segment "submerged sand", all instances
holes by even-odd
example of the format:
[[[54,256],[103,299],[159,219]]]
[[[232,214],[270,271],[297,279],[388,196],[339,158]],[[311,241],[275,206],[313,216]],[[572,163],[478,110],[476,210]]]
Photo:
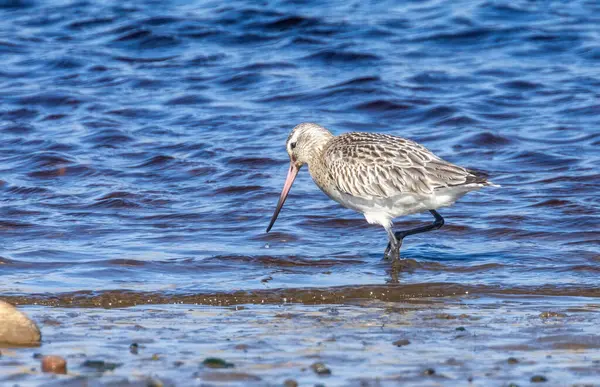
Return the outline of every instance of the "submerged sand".
[[[335,304],[311,305],[292,303],[239,305],[222,307],[199,305],[143,305],[127,308],[73,308],[38,306],[25,306],[21,308],[41,326],[45,340],[40,348],[0,349],[0,384],[73,386],[104,385],[132,386],[165,385],[189,386],[234,385],[279,386],[283,385],[370,386],[406,385],[417,386],[458,386],[597,385],[600,378],[600,299],[581,297],[482,295],[412,298],[402,301],[356,300]],[[39,356],[52,354],[64,357],[69,365],[65,376],[41,373]]]

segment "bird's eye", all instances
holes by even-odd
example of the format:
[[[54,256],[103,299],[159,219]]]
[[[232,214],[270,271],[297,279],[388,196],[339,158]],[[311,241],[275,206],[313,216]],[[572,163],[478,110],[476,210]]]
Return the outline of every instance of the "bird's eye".
[[[296,146],[296,142],[294,142],[290,144],[291,149],[294,149]]]

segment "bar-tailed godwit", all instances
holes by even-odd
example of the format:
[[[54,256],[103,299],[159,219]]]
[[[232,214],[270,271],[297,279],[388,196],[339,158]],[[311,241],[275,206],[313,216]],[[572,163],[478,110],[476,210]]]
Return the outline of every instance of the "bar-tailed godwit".
[[[416,142],[392,135],[354,132],[335,136],[325,128],[313,123],[302,123],[293,128],[286,142],[286,149],[290,158],[290,167],[280,198],[267,230],[269,232],[277,218],[300,168],[306,163],[315,183],[329,197],[343,206],[362,213],[369,223],[384,226],[390,240],[383,257],[396,261],[400,256],[400,248],[404,237],[415,234],[438,229],[444,224],[444,219],[435,209],[451,205],[465,194],[485,186],[494,186],[483,172],[466,169],[443,160]],[[394,233],[392,221],[395,217],[427,211],[436,219],[429,225]]]

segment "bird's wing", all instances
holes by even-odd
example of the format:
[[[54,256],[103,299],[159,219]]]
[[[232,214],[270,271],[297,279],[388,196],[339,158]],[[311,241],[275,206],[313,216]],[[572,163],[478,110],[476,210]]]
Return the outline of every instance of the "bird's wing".
[[[444,161],[416,142],[395,136],[371,133],[347,133],[334,138],[324,149],[323,158],[333,184],[339,191],[358,197],[391,197],[404,193],[423,195],[431,194],[436,189],[473,183],[485,183],[485,177],[463,168]]]

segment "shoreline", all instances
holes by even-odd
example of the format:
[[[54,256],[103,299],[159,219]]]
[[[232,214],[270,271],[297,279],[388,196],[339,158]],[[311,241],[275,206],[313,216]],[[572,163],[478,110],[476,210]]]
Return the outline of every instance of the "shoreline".
[[[291,379],[302,385],[323,384],[329,386],[383,386],[400,384],[445,386],[525,385],[544,380],[550,385],[594,384],[600,375],[600,340],[596,334],[600,318],[600,299],[575,297],[553,297],[464,295],[444,298],[429,297],[398,302],[385,302],[374,300],[355,300],[346,304],[306,305],[299,304],[222,306],[184,305],[147,305],[113,309],[28,306],[19,308],[40,324],[43,334],[42,346],[38,348],[0,349],[0,382],[10,382],[25,386],[43,384],[77,386],[92,382],[102,385],[282,385]],[[36,354],[63,356],[68,362],[68,375],[43,374]],[[205,365],[208,358],[220,359],[233,367],[213,368]],[[314,364],[319,364],[329,370],[330,375]],[[130,349],[135,342],[135,355]]]

